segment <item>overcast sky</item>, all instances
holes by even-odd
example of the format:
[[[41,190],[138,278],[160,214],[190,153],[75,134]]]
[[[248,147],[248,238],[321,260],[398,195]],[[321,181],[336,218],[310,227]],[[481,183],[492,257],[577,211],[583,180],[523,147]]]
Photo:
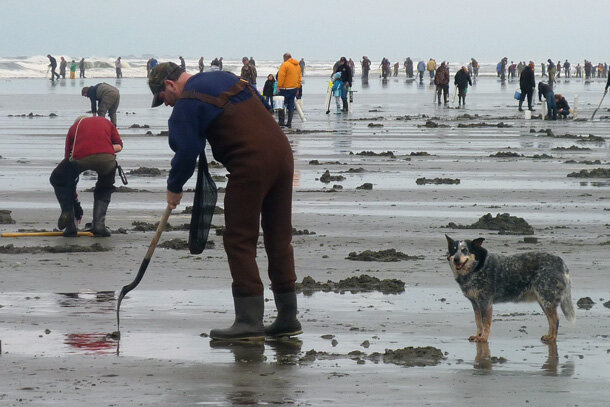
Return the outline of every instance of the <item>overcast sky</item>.
[[[108,56],[153,54],[160,57],[181,55],[190,58],[222,56],[229,60],[251,55],[256,59],[280,59],[284,51],[290,51],[296,59],[303,57],[307,60],[333,60],[342,55],[359,60],[363,54],[376,61],[385,56],[392,60],[410,56],[415,59],[433,58],[461,61],[474,57],[481,61],[494,62],[505,56],[515,60],[569,59],[577,62],[585,58],[597,61],[610,61],[608,42],[610,35],[610,0],[506,0],[434,0],[430,1],[378,0],[218,0],[214,1],[200,0],[112,0],[55,2],[46,0],[0,0],[2,14],[0,56],[63,54],[75,56]]]

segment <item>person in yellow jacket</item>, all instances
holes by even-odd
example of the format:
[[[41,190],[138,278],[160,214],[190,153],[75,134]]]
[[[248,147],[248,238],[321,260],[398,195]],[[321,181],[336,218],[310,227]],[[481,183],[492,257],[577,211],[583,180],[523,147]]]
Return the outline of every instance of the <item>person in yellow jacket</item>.
[[[295,97],[302,84],[302,77],[301,68],[298,61],[292,58],[291,53],[286,53],[282,56],[284,61],[281,66],[278,75],[278,83],[279,95],[284,96],[285,105],[288,110],[288,120],[285,127],[291,128],[292,119],[295,108]],[[280,126],[283,126],[283,122],[280,120]]]
[[[432,58],[431,57],[427,64],[427,69],[429,73],[431,79],[434,78],[435,73],[437,66],[437,65],[434,59]]]

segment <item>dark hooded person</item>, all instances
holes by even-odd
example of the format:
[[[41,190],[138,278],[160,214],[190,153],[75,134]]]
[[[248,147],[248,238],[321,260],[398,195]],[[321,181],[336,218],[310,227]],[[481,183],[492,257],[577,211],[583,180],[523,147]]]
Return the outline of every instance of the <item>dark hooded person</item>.
[[[519,106],[518,110],[523,112],[522,105],[527,95],[528,105],[528,109],[533,112],[532,102],[534,90],[536,88],[534,70],[534,64],[531,60],[528,65],[524,68],[520,76],[520,85],[521,93],[519,101]],[[549,76],[551,73],[549,69]]]
[[[456,74],[454,78],[454,83],[458,90],[458,96],[459,104],[458,106],[465,105],[465,100],[467,92],[468,86],[472,86],[472,81],[467,67],[463,66]]]
[[[299,335],[302,331],[297,316],[296,280],[292,239],[291,209],[294,162],[290,143],[261,100],[256,90],[247,82],[228,72],[214,71],[191,75],[172,62],[160,64],[150,72],[149,86],[154,96],[152,106],[167,105],[174,107],[169,120],[169,144],[174,153],[167,182],[167,204],[172,210],[181,202],[183,186],[192,175],[199,156],[199,171],[203,171],[209,176],[204,150],[207,141],[210,145],[214,158],[225,166],[229,173],[224,200],[225,229],[223,239],[232,278],[232,289],[235,311],[234,324],[227,329],[214,329],[209,333],[212,340],[228,341],[261,340],[266,336],[277,337]],[[256,261],[257,243],[261,225],[268,259],[268,273],[278,312],[276,320],[269,326],[263,327],[264,300],[263,293],[264,288]]]

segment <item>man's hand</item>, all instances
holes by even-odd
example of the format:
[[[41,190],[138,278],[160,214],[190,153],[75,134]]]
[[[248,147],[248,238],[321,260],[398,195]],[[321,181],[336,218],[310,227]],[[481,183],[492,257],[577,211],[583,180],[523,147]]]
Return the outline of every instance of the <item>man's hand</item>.
[[[176,208],[180,203],[183,193],[174,193],[168,190],[167,191],[166,199],[168,205],[172,210]]]

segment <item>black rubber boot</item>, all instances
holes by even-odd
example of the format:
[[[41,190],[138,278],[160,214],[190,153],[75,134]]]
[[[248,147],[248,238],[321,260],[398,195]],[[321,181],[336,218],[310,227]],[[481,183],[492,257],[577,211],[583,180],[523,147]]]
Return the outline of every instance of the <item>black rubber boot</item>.
[[[108,209],[109,201],[104,201],[97,199],[95,201],[94,199],[93,216],[91,232],[97,237],[107,237],[111,235],[110,231],[105,225],[106,214]]]
[[[278,109],[278,122],[279,126],[284,127],[285,125],[285,113],[283,109]]]
[[[292,121],[293,117],[294,111],[288,111],[288,119],[286,125],[287,128],[291,128]]]
[[[297,300],[295,292],[286,292],[288,293],[274,294],[275,303],[277,308],[278,314],[275,321],[271,325],[264,327],[265,335],[269,337],[286,337],[295,336],[303,333],[301,325],[297,318]]]
[[[524,110],[522,109],[523,101],[521,100],[519,100],[519,106],[518,111],[522,112]]]
[[[264,313],[264,296],[256,296],[254,297],[234,297],[235,317],[235,321],[231,327],[224,329],[214,329],[210,331],[210,337],[212,340],[225,341],[264,341],[263,313]]]
[[[58,222],[58,227],[62,222],[63,230],[63,237],[76,237],[78,231],[75,217],[74,212],[74,207],[64,210],[63,209]]]
[[[348,107],[348,103],[346,99],[342,99],[343,108],[342,109],[343,112],[348,112],[349,108]]]

